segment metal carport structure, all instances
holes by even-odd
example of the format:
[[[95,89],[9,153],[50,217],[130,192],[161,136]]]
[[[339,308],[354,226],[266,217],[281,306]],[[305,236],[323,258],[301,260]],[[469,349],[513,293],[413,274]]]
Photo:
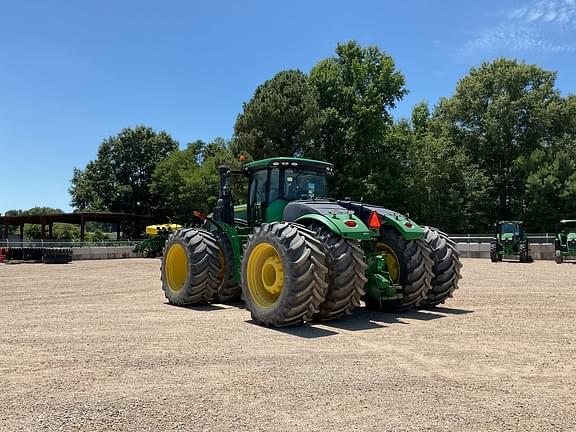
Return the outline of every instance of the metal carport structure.
[[[133,214],[101,212],[78,212],[74,213],[62,213],[30,215],[0,216],[0,226],[3,225],[2,236],[2,240],[7,240],[10,226],[20,226],[20,239],[23,240],[25,224],[34,224],[41,225],[41,239],[51,239],[53,227],[54,223],[65,223],[69,224],[80,225],[80,240],[84,242],[85,230],[85,226],[87,222],[98,222],[115,224],[116,228],[117,240],[119,240],[121,224],[125,222],[132,222],[144,225],[152,220],[152,217]],[[48,233],[45,231],[48,226]]]

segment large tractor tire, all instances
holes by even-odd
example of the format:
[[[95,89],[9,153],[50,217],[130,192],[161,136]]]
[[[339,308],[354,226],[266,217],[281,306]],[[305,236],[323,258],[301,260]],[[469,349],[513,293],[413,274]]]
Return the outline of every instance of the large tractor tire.
[[[425,227],[426,235],[425,240],[432,251],[432,255],[434,262],[432,270],[434,275],[432,282],[432,288],[428,292],[426,298],[423,303],[424,306],[432,307],[443,303],[452,296],[455,290],[458,289],[458,283],[461,278],[461,274],[460,270],[462,266],[460,259],[460,255],[455,242],[450,239],[445,233],[430,227]]]
[[[142,252],[142,256],[145,258],[156,258],[156,252],[147,248],[145,248]]]
[[[166,244],[161,266],[161,272],[162,288],[168,301],[172,304],[180,306],[209,303],[214,300],[221,280],[220,275],[220,250],[216,238],[206,230],[192,228],[179,230],[171,234]]]
[[[496,242],[491,242],[490,247],[490,258],[491,262],[498,262],[499,260],[498,247]]]
[[[562,264],[563,262],[563,257],[561,253],[561,251],[557,250],[556,249],[554,259],[557,265],[558,264]]]
[[[427,293],[432,289],[433,270],[433,263],[432,252],[424,239],[418,240],[407,240],[394,228],[390,226],[383,226],[380,231],[380,235],[377,244],[377,251],[386,252],[386,262],[390,276],[394,283],[401,286],[400,292],[401,298],[381,302],[366,298],[366,305],[371,308],[394,311],[402,311],[419,307],[426,298]]]
[[[527,263],[528,261],[528,243],[526,242],[522,242],[518,245],[518,249],[519,259],[521,263]]]
[[[324,302],[320,305],[320,309],[315,318],[324,321],[335,319],[351,313],[353,309],[360,306],[361,299],[365,293],[364,288],[367,281],[365,274],[367,265],[364,259],[364,254],[357,240],[344,239],[322,225],[315,225],[311,227],[322,244],[328,267],[328,287]]]
[[[324,301],[328,286],[328,270],[322,244],[313,232],[297,224],[281,222],[262,225],[254,230],[247,243],[242,261],[242,288],[244,301],[254,320],[262,325],[278,327],[300,324],[311,320],[320,311],[320,306]]]
[[[41,261],[46,264],[64,264],[68,263],[72,261],[72,249],[68,248],[67,249],[55,248],[45,248],[42,252]]]
[[[234,256],[231,244],[227,236],[223,232],[219,232],[214,235],[217,239],[220,250],[219,258],[220,262],[220,275],[221,281],[217,293],[217,300],[222,303],[233,302],[241,301],[242,290],[241,286],[235,281],[234,266]]]

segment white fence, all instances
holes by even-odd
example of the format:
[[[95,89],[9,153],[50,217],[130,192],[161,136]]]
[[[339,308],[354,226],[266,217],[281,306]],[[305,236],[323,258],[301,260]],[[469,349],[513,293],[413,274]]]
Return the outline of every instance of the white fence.
[[[460,251],[462,257],[469,258],[482,258],[489,259],[490,246],[490,242],[494,237],[494,235],[486,234],[449,234],[450,238],[457,243],[458,250]],[[555,234],[551,233],[537,233],[529,234],[528,232],[527,236],[530,242],[530,253],[535,260],[554,260],[554,244]]]
[[[469,244],[474,243],[488,243],[494,238],[494,234],[448,234],[451,239],[458,243],[465,243]],[[531,244],[554,244],[555,234],[553,233],[528,233],[527,236]]]
[[[18,240],[0,240],[0,247],[11,247],[16,248],[20,247],[39,248],[70,248],[93,247],[99,247],[103,248],[108,247],[131,247],[133,248],[141,242],[141,240],[113,241],[112,240],[92,241],[86,241],[82,242],[79,240],[58,240],[53,239],[49,240],[26,240],[22,241]]]
[[[5,240],[0,242],[0,247],[38,247],[73,248],[73,260],[126,258],[142,256],[132,251],[141,241],[137,240],[121,241],[98,241],[92,242],[45,240],[25,241]],[[450,238],[456,242],[463,257],[472,258],[489,258],[490,241],[495,237],[490,234],[449,234]],[[531,253],[534,259],[554,260],[554,243],[555,233],[534,233],[527,235],[531,244]]]

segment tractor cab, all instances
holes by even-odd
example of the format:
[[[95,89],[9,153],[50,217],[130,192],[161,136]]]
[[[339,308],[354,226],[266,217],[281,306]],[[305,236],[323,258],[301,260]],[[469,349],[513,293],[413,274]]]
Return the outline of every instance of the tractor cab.
[[[562,263],[564,258],[576,258],[576,220],[562,220],[556,227],[555,252],[555,261],[558,263]]]
[[[492,262],[501,261],[503,256],[518,256],[521,262],[531,262],[532,258],[530,255],[530,245],[524,229],[524,223],[521,221],[499,221],[495,226],[495,238],[491,241],[490,256]]]
[[[561,220],[557,227],[557,233],[563,237],[563,239],[567,240],[570,233],[571,234],[576,234],[576,220]],[[569,236],[572,237],[574,236]]]
[[[230,225],[237,224],[245,224],[252,226],[265,222],[276,222],[282,220],[285,211],[288,204],[295,201],[314,201],[327,200],[328,194],[327,175],[333,174],[333,165],[329,163],[308,159],[285,157],[277,157],[246,163],[241,171],[233,171],[226,167],[220,167],[221,183],[221,194],[214,213],[214,220],[224,222]],[[230,175],[238,175],[245,176],[248,180],[246,204],[234,205],[231,194]]]
[[[511,243],[526,239],[525,238],[524,225],[523,221],[501,221],[496,224],[496,235],[502,242]]]
[[[301,200],[311,200],[328,199],[327,175],[332,173],[333,165],[329,163],[307,159],[291,158],[270,158],[246,164],[243,169],[248,173],[249,183],[248,187],[247,216],[249,223],[274,222],[282,220],[286,206],[291,202]]]

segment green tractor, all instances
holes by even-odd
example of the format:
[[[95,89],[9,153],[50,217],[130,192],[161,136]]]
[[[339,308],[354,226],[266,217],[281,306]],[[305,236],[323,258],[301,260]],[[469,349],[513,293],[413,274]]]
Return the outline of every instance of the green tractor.
[[[576,259],[576,220],[563,220],[556,226],[555,253],[555,261],[557,264],[561,264],[565,258]]]
[[[164,245],[170,234],[178,229],[182,228],[182,225],[176,224],[158,224],[154,225],[150,225],[146,227],[146,238],[134,248],[134,252],[142,253],[142,256],[146,258],[154,258],[162,255]]]
[[[497,262],[502,261],[503,256],[518,256],[521,263],[529,263],[533,261],[530,251],[530,244],[524,229],[524,223],[521,221],[501,221],[495,224],[495,238],[491,241],[490,248],[490,258],[492,262]]]
[[[233,171],[226,167],[219,168],[221,182],[220,195],[212,215],[194,214],[203,221],[199,227],[181,229],[172,234],[167,241],[161,267],[162,288],[168,301],[175,305],[189,305],[244,300],[254,321],[262,325],[280,327],[318,320],[331,320],[348,314],[363,301],[369,306],[383,310],[406,310],[411,308],[435,306],[444,302],[458,287],[461,265],[455,244],[444,233],[432,228],[419,226],[406,216],[382,207],[349,200],[329,199],[327,177],[333,174],[333,165],[326,162],[299,158],[277,157],[245,164],[241,170]],[[246,204],[234,207],[231,180],[238,176],[247,179]]]

